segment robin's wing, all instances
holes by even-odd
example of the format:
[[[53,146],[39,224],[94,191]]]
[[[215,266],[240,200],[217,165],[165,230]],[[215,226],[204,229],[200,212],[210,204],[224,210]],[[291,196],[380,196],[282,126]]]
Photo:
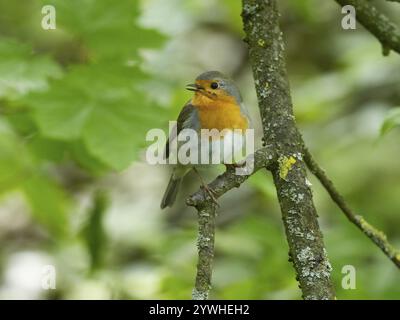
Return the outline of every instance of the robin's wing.
[[[170,150],[170,142],[177,138],[181,130],[189,128],[191,129],[198,130],[200,129],[200,124],[197,110],[189,101],[183,108],[178,116],[177,123],[173,129],[168,140],[167,141],[165,149],[165,156],[167,160],[169,158]]]

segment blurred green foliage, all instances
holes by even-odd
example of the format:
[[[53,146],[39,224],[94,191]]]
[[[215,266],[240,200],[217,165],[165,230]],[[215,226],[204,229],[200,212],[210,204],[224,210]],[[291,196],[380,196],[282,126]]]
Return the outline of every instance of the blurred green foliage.
[[[146,132],[152,128],[167,128],[168,120],[173,120],[190,95],[181,88],[203,70],[218,69],[236,77],[259,133],[260,127],[256,98],[241,25],[241,0],[124,0],[14,1],[0,0],[0,242],[0,298],[141,298],[185,299],[190,297],[196,266],[196,220],[192,210],[184,206],[184,196],[198,188],[198,180],[186,179],[180,201],[168,214],[159,210],[159,202],[169,174],[169,168],[148,166],[142,158]],[[380,55],[380,44],[360,27],[348,33],[340,28],[341,10],[333,1],[301,0],[281,3],[282,25],[287,46],[287,59],[297,120],[311,148],[353,208],[386,233],[395,245],[400,246],[400,203],[399,132],[389,130],[399,125],[400,77],[400,57],[393,53],[385,59]],[[272,179],[263,172],[257,172],[245,186],[224,196],[218,222],[213,297],[227,299],[297,299],[301,297],[292,267],[288,261],[287,247]],[[311,179],[329,256],[334,268],[333,275],[339,299],[399,299],[399,272],[370,241],[346,221],[316,181]],[[57,268],[57,290],[49,292],[27,288],[23,275],[36,263],[53,263]],[[357,272],[357,290],[341,289],[342,267],[347,264],[355,265]],[[41,9],[44,4],[56,7],[57,30],[41,29]],[[385,4],[381,8],[399,24],[400,5]],[[203,173],[210,180],[218,173],[218,169]]]
[[[392,129],[398,126],[400,126],[400,108],[393,108],[387,115],[381,128],[381,134],[383,135],[387,133]]]

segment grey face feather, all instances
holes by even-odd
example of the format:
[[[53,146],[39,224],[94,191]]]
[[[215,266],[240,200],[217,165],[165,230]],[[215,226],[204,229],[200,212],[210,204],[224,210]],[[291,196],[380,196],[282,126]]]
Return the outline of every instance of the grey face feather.
[[[201,74],[195,79],[198,80],[213,80],[217,78],[224,79],[225,79],[229,78],[220,72],[218,71],[209,71]]]
[[[229,94],[233,96],[239,104],[242,103],[242,98],[239,90],[235,83],[228,77],[222,73],[218,71],[209,71],[201,74],[195,79],[198,80],[214,80],[219,83],[220,88],[224,90]]]

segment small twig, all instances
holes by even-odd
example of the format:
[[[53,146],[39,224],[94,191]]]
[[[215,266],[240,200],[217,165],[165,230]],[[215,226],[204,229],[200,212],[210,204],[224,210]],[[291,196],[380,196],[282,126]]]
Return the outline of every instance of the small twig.
[[[386,16],[378,11],[371,3],[365,0],[335,0],[340,6],[351,5],[355,8],[356,12],[356,19],[371,33],[379,40],[382,45],[384,54],[387,54],[389,50],[393,50],[400,54],[400,31],[398,27]]]
[[[383,251],[386,256],[392,260],[397,267],[400,268],[400,251],[395,249],[388,241],[386,234],[377,229],[366,221],[363,217],[354,213],[347,204],[343,197],[339,193],[324,171],[316,162],[307,148],[304,148],[304,158],[307,165],[310,170],[319,180],[325,188],[333,200],[343,212],[350,221],[354,224],[369,238]]]

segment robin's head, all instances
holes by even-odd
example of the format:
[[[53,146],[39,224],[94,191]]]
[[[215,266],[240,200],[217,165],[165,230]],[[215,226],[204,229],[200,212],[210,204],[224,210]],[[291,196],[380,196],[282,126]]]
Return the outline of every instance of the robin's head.
[[[203,99],[218,100],[231,100],[233,97],[237,103],[241,103],[242,99],[239,90],[233,81],[233,80],[228,77],[217,71],[209,71],[204,73],[203,73],[197,77],[195,83],[186,86],[186,90],[194,91],[196,96]]]

